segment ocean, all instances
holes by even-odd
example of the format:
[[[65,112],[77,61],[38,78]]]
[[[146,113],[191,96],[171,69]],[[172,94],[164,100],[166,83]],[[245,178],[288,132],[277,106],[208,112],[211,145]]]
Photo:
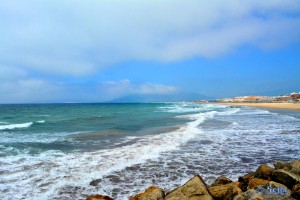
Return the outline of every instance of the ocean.
[[[300,111],[268,110],[245,107],[234,107],[212,104],[180,103],[152,103],[148,104],[42,104],[0,105],[0,199],[85,199],[88,194],[105,194],[117,199],[123,200],[153,185],[159,186],[167,191],[182,184],[197,174],[201,175],[209,185],[217,177],[224,175],[234,180],[239,176],[254,170],[262,163],[272,164],[275,160],[288,161],[300,159]],[[90,185],[91,180],[97,180],[97,186]]]

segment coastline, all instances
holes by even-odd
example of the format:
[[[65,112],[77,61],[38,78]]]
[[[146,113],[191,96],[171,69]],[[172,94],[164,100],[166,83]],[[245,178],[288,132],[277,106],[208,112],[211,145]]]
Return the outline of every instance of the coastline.
[[[27,152],[15,155],[14,159],[2,147],[2,155],[8,155],[1,158],[0,167],[9,172],[4,171],[0,176],[4,181],[0,186],[0,199],[9,199],[17,194],[21,198],[29,198],[33,195],[43,199],[83,199],[84,195],[94,192],[111,196],[115,199],[125,200],[141,191],[149,185],[156,185],[168,191],[178,187],[196,174],[201,174],[207,184],[211,185],[219,175],[225,175],[237,183],[238,177],[253,171],[262,163],[270,164],[276,160],[291,161],[295,158],[299,158],[297,138],[299,120],[286,116],[291,111],[283,110],[279,115],[256,109],[242,108],[214,105],[200,105],[185,103],[171,103],[169,104],[109,105],[109,110],[106,105],[69,105],[35,106],[17,106],[9,112],[1,113],[0,126],[7,126],[6,119],[14,114],[24,113],[24,122],[33,122],[32,126],[21,129],[15,128],[8,131],[0,131],[12,145],[22,142],[22,149],[26,145],[35,147],[41,144],[41,153],[33,154],[37,158],[32,160],[32,155],[28,156]],[[89,132],[75,133],[67,128],[71,121],[76,130],[82,126],[92,128]],[[95,124],[104,124],[110,122],[108,131],[92,131],[97,128]],[[56,128],[61,125],[59,129],[67,132],[56,134]],[[36,180],[40,180],[41,187],[35,187]],[[62,147],[57,148],[57,144],[66,146],[67,151]],[[67,110],[76,110],[76,116]],[[134,130],[139,137],[133,137]],[[116,124],[116,128],[111,128],[111,124]],[[44,171],[55,171],[50,174]],[[300,112],[295,111],[298,118]],[[177,126],[176,130],[169,128]],[[50,150],[44,150],[48,145]],[[53,147],[59,151],[52,151]],[[22,166],[22,172],[18,171]],[[15,179],[19,180],[16,185]]]
[[[300,111],[300,103],[248,103],[232,102],[228,103],[220,102],[212,103],[213,104],[218,104],[232,106],[243,106],[256,107],[270,109],[284,109]]]
[[[230,199],[241,200],[255,199],[260,200],[266,199],[289,200],[300,199],[300,194],[299,169],[300,163],[299,159],[288,162],[274,161],[274,168],[269,166],[268,164],[260,164],[255,172],[251,172],[238,177],[238,181],[234,181],[223,175],[218,177],[210,186],[204,180],[201,175],[197,174],[184,184],[167,191],[164,189],[155,185],[150,186],[142,192],[133,195],[129,197],[129,200],[144,200],[148,199],[155,200],[182,200],[188,199],[207,200],[222,199],[226,200]],[[92,194],[85,199],[88,200],[114,200],[112,197],[101,194]],[[98,184],[91,183],[89,183],[93,186],[97,186]]]

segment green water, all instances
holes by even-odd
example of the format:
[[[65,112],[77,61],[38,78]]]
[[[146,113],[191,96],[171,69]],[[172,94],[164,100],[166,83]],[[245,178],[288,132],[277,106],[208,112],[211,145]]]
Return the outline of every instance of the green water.
[[[0,143],[2,151],[0,155],[18,154],[21,150],[33,154],[48,150],[60,150],[65,152],[74,151],[88,151],[98,149],[106,148],[128,136],[138,136],[150,134],[157,134],[174,129],[178,125],[185,123],[187,119],[174,118],[178,113],[167,112],[163,107],[174,106],[173,104],[165,104],[160,104],[42,104],[20,105],[0,105]]]

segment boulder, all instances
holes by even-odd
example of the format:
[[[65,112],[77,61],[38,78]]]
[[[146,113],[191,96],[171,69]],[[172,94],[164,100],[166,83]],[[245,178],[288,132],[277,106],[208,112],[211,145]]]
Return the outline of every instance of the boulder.
[[[247,189],[256,189],[257,187],[267,185],[270,181],[262,179],[254,178],[249,181]]]
[[[264,200],[296,200],[290,196],[284,195],[261,195]]]
[[[218,200],[222,200],[225,199],[225,195],[227,199],[233,199],[233,197],[237,195],[242,193],[242,190],[239,188],[242,187],[242,184],[238,182],[232,182],[234,183],[229,183],[224,185],[220,185],[214,186],[209,188],[209,192],[210,192],[214,199]]]
[[[288,164],[287,163],[283,163],[283,162],[278,161],[274,163],[274,166],[276,170],[281,169],[282,169],[286,168]]]
[[[207,188],[207,186],[203,180],[201,176],[197,175],[184,184],[184,185],[173,190],[166,195],[165,200],[213,200],[213,198]]]
[[[283,171],[287,171],[296,175],[300,176],[300,162],[299,160],[295,160],[289,163],[277,162],[274,163],[275,169],[279,170],[280,169],[285,170]]]
[[[223,198],[223,200],[232,200],[234,197],[239,195],[243,193],[241,189],[237,186],[235,185],[231,185],[228,189],[226,193]]]
[[[92,186],[98,186],[98,185],[101,181],[101,179],[97,179],[90,182],[91,187]]]
[[[278,169],[280,170],[276,170],[273,172],[272,179],[277,182],[281,183],[288,187],[290,189],[292,189],[293,186],[299,183],[300,183],[300,177],[297,175],[293,173],[287,171],[283,169]]]
[[[234,200],[263,200],[263,197],[261,195],[257,194],[255,190],[253,189],[249,189],[251,190],[248,190],[245,192],[241,194],[236,196],[235,198],[234,196]]]
[[[95,195],[91,195],[86,198],[86,200],[114,200],[114,199],[108,196],[104,195],[97,194]]]
[[[283,184],[272,181],[271,180],[268,184],[269,187],[274,188],[279,188],[280,187],[284,189],[287,193],[287,195],[290,195],[291,193],[291,191],[284,185]]]
[[[290,195],[291,193],[291,191],[284,185],[276,182],[270,181],[268,184],[264,185],[259,188],[256,189],[256,192],[264,198],[262,199],[271,200],[285,200],[292,199]]]
[[[254,177],[257,178],[268,180],[271,180],[272,175],[274,171],[274,169],[270,167],[266,164],[263,164],[259,166],[254,174]]]
[[[165,194],[163,190],[164,189],[159,188],[155,186],[151,186],[148,188],[143,192],[129,198],[129,200],[164,200]]]
[[[291,196],[296,199],[300,199],[300,183],[299,183],[295,185],[294,185],[292,189]]]
[[[300,161],[298,160],[294,160],[296,161],[292,161],[290,164],[291,169],[290,172],[295,174],[296,175],[300,176]]]
[[[290,165],[291,165],[293,169],[297,169],[300,170],[300,160],[295,160],[291,162],[290,161]]]
[[[243,176],[238,178],[238,180],[241,184],[242,182],[242,188],[241,188],[243,192],[247,191],[248,184],[251,179],[254,178],[254,174],[256,173],[251,172],[253,173],[249,173]]]
[[[229,183],[233,183],[231,182],[233,181],[228,178],[224,176],[222,176],[218,178],[211,184],[211,187],[219,185],[224,185]]]

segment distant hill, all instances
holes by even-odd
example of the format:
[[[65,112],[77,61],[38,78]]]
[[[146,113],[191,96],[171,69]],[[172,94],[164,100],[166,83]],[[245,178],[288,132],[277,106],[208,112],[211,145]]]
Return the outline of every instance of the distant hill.
[[[188,101],[207,100],[213,98],[200,94],[184,92],[179,92],[181,93],[167,94],[162,95],[152,94],[146,94],[148,95],[143,94],[129,95],[118,98],[108,102],[112,103],[135,103],[158,102],[169,102]]]

